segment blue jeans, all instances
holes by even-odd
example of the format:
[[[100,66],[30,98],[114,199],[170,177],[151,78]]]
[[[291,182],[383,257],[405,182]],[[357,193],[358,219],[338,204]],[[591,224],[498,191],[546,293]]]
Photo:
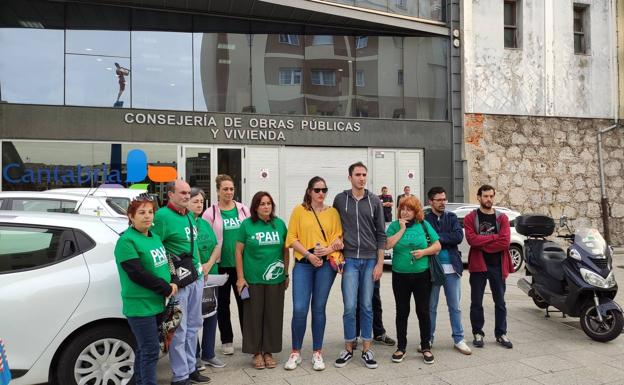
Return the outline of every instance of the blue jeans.
[[[203,294],[203,278],[199,278],[193,283],[185,287],[180,289],[175,297],[182,311],[182,318],[171,342],[169,353],[170,364],[172,371],[172,382],[181,381],[187,379],[196,369],[196,353],[197,349],[198,333],[202,325],[201,302]]]
[[[464,339],[464,333],[461,320],[461,311],[460,307],[461,291],[461,276],[456,273],[446,274],[445,282],[443,286],[452,329],[452,335],[454,343],[458,343]],[[433,286],[431,291],[430,304],[431,334],[431,341],[433,342],[435,333],[437,310],[441,286]]]
[[[506,310],[506,305],[504,299],[506,288],[505,280],[502,277],[502,273],[501,266],[493,266],[487,265],[487,272],[480,272],[470,273],[471,299],[470,317],[471,321],[473,334],[480,334],[484,336],[483,327],[485,322],[484,317],[483,300],[487,280],[489,284],[495,306],[495,336],[498,337],[507,333]]]
[[[324,334],[326,323],[326,306],[331,287],[332,287],[336,274],[328,262],[324,262],[322,266],[317,268],[308,263],[297,262],[292,272],[293,308],[293,315],[291,323],[292,345],[292,350],[301,350],[306,328],[308,311],[311,303],[312,311],[312,325],[313,351],[322,350]]]
[[[214,315],[203,320],[203,331],[201,345],[201,359],[205,360],[209,360],[215,357],[215,345],[216,331],[218,318],[217,314]]]
[[[144,317],[127,317],[128,322],[137,342],[137,348],[135,352],[134,373],[134,377],[136,385],[157,385],[157,366],[160,350],[157,315]]]
[[[343,316],[344,338],[346,342],[353,342],[356,338],[356,311],[358,300],[360,305],[360,334],[363,341],[372,341],[372,326],[373,320],[372,301],[374,284],[373,277],[373,271],[378,259],[367,259],[345,258],[346,262],[344,268],[341,287],[343,296],[344,308]]]

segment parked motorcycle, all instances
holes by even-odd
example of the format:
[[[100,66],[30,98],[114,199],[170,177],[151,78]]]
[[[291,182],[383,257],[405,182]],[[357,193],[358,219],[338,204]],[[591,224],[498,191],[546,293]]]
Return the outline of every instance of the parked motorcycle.
[[[570,244],[566,251],[556,243],[547,239],[555,231],[555,223],[552,218],[542,215],[523,215],[516,218],[516,231],[528,237],[524,242],[524,248],[527,276],[518,280],[518,286],[531,297],[538,307],[544,309],[553,306],[564,314],[580,318],[581,329],[592,339],[601,342],[611,341],[621,335],[624,325],[624,319],[621,308],[614,300],[618,288],[612,269],[612,249],[596,229],[584,228],[578,229],[573,235],[564,216],[560,221],[560,227],[565,227],[569,233],[557,236],[567,240]]]

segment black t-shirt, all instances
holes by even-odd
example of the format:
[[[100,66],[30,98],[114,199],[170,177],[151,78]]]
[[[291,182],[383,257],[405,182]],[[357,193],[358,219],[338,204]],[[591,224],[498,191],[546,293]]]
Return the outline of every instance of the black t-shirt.
[[[498,232],[496,224],[496,214],[484,214],[481,210],[477,210],[478,212],[478,216],[479,228],[475,231],[481,235],[486,235],[497,234]],[[485,261],[487,265],[494,266],[500,265],[501,263],[502,252],[490,253],[482,252]]]
[[[384,206],[383,209],[385,222],[392,222],[392,206],[388,207]],[[393,200],[391,195],[387,194],[388,195],[379,195],[379,199],[384,203],[389,202],[393,202]]]

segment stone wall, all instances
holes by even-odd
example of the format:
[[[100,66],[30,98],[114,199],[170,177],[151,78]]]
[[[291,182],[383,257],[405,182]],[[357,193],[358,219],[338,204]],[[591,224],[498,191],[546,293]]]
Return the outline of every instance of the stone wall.
[[[600,183],[597,148],[597,129],[612,126],[613,120],[466,114],[464,135],[468,178],[469,182],[467,194],[471,202],[476,202],[476,190],[485,182],[497,188],[496,204],[509,207],[523,213],[545,213],[557,219],[563,214],[571,218],[574,227],[587,226],[596,227],[602,232]],[[614,245],[624,245],[624,128],[618,128],[603,136],[603,153],[606,187],[611,209],[611,238]]]

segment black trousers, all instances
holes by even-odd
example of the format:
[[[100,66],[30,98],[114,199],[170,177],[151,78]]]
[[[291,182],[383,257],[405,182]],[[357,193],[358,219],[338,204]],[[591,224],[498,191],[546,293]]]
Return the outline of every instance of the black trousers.
[[[239,318],[239,323],[242,331],[243,325],[243,310],[242,301],[236,289],[237,274],[235,267],[219,267],[218,270],[219,274],[228,274],[229,276],[227,281],[223,286],[219,288],[217,298],[218,303],[217,314],[219,332],[222,344],[233,342],[233,333],[231,321],[230,306],[230,289],[233,289],[238,310]]]
[[[400,273],[392,271],[392,284],[396,305],[396,325],[398,345],[398,350],[406,351],[407,341],[407,327],[410,310],[410,300],[413,295],[416,307],[416,312],[419,323],[420,335],[420,344],[422,349],[426,349],[430,348],[431,329],[431,323],[429,309],[430,298],[432,287],[430,274],[429,270],[419,273]]]
[[[375,337],[380,336],[386,333],[383,322],[382,315],[382,305],[380,295],[380,279],[374,283],[374,288],[372,301],[373,317],[373,336]],[[358,302],[356,312],[356,336],[360,336],[360,316],[359,318],[360,311],[359,300]]]
[[[243,337],[242,352],[251,354],[260,353],[279,353],[282,349],[283,320],[285,283],[270,285],[263,284],[249,285],[249,291],[250,297],[242,302],[245,309],[246,317],[243,323]]]
[[[486,284],[488,281],[495,306],[495,326],[494,333],[496,337],[500,336],[507,333],[507,322],[506,317],[507,313],[505,300],[504,297],[506,289],[506,284],[502,277],[502,270],[500,265],[496,266],[487,265],[487,272],[482,272],[470,273],[471,299],[470,316],[473,334],[478,334],[485,335],[483,329],[485,322],[484,315],[483,300]]]

